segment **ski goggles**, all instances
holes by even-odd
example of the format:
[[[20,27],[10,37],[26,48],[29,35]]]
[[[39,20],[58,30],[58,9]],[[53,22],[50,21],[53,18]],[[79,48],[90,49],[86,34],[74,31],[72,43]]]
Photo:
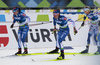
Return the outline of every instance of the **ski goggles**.
[[[53,13],[53,15],[56,15],[60,13],[58,13]]]

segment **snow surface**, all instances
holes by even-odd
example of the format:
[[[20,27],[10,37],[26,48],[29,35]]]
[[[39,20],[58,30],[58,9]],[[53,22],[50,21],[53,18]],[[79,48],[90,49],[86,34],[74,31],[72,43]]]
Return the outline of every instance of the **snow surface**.
[[[37,55],[23,56],[16,56],[8,57],[6,56],[12,55],[18,50],[16,49],[8,49],[4,50],[0,50],[0,65],[100,65],[100,55],[88,55],[90,56],[86,55],[65,55],[65,59],[69,59],[68,60],[64,60],[54,61],[51,61],[55,59],[59,56],[58,54],[54,54],[42,55]],[[44,52],[42,53],[47,52],[48,52],[54,49],[55,48],[39,48],[35,49],[28,49],[29,53],[37,53]],[[85,49],[85,47],[72,47],[75,49],[65,49],[65,52],[76,53],[78,53]],[[89,53],[93,53],[97,50],[96,46],[91,46],[89,50]]]

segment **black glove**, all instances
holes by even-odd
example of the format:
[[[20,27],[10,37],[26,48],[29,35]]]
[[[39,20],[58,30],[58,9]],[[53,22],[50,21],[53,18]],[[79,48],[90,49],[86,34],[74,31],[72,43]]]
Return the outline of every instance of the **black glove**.
[[[77,31],[75,27],[74,28],[74,36],[77,32]]]
[[[84,20],[83,23],[82,22],[81,27],[84,26]]]
[[[53,32],[51,33],[54,33],[59,30],[57,29],[53,29]]]
[[[9,27],[12,28],[13,28],[14,24],[13,24]]]
[[[98,25],[100,26],[100,21],[98,21]]]
[[[56,32],[56,31],[60,31],[58,29],[54,28],[52,34]]]
[[[28,23],[24,24],[27,25],[28,25]]]

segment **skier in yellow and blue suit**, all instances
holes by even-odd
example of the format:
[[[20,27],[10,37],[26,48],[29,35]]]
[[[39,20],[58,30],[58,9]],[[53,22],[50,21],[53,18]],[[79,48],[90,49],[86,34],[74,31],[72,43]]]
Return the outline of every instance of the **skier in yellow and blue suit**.
[[[84,16],[84,20],[82,24],[80,25],[83,26],[84,26],[85,23],[84,22],[87,16],[88,17],[90,20],[90,26],[88,34],[87,42],[86,49],[80,53],[88,53],[89,48],[90,44],[90,39],[93,34],[94,34],[94,40],[97,46],[97,51],[93,54],[100,54],[100,44],[98,40],[99,28],[99,23],[98,16],[98,12],[95,12],[94,14],[93,10],[92,12],[89,6],[85,6],[84,9],[85,14],[86,16]]]

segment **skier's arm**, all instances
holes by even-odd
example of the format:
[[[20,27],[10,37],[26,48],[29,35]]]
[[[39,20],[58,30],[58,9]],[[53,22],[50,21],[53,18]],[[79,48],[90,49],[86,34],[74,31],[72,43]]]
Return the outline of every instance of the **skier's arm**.
[[[83,23],[82,21],[81,27],[84,26],[86,18],[86,16],[84,16]]]
[[[9,27],[12,28],[13,28],[14,24],[16,21],[13,16],[13,22],[11,26]]]
[[[56,30],[56,25],[55,18],[53,18],[53,26],[54,24],[53,34]]]
[[[26,23],[27,21],[26,25],[27,24],[31,21],[30,20],[29,16],[25,16],[26,18]]]
[[[30,21],[29,15],[28,17],[24,12],[23,14],[22,12],[21,17],[25,18],[27,23],[26,23],[27,25]]]
[[[74,21],[70,19],[67,20],[71,22],[72,22],[74,31],[74,35],[75,34],[77,33],[76,26]]]
[[[100,27],[100,21],[99,19],[98,24]]]
[[[98,22],[99,30],[100,33],[100,19]]]

